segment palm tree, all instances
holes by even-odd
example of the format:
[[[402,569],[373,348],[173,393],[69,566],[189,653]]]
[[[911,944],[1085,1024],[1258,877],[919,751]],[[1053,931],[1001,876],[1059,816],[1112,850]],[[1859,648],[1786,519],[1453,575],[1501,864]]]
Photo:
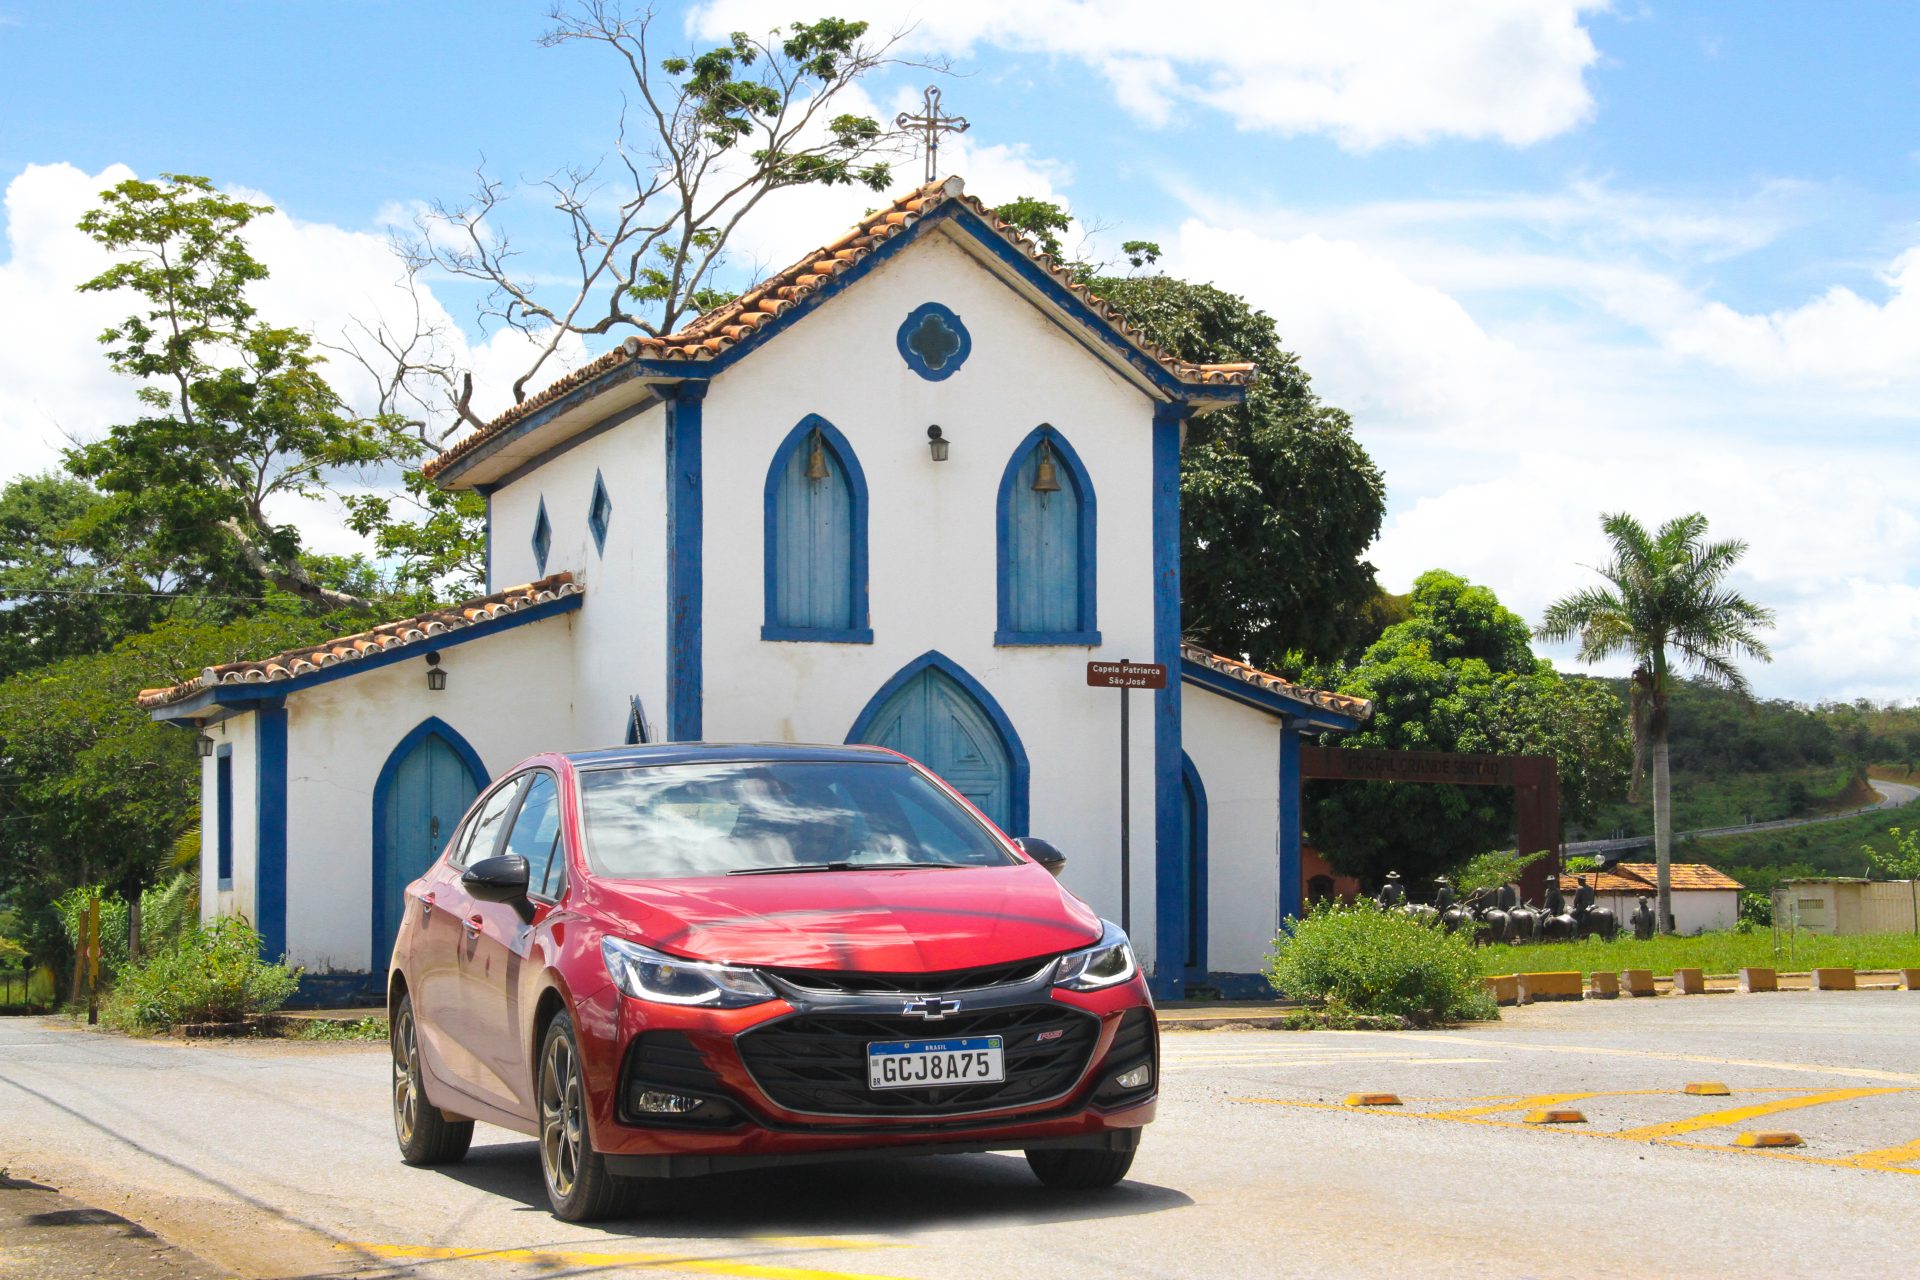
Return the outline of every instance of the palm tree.
[[[1745,541],[1703,542],[1709,521],[1699,512],[1667,521],[1653,536],[1632,516],[1622,513],[1601,518],[1613,557],[1596,571],[1610,584],[1576,591],[1551,605],[1535,635],[1543,641],[1579,640],[1578,660],[1592,663],[1626,652],[1635,659],[1630,701],[1635,751],[1632,795],[1636,800],[1644,762],[1650,755],[1653,790],[1659,931],[1671,931],[1671,805],[1668,748],[1672,663],[1716,684],[1747,695],[1749,682],[1732,661],[1736,656],[1771,662],[1771,655],[1754,632],[1772,623],[1772,611],[1749,601],[1722,581],[1747,549]]]

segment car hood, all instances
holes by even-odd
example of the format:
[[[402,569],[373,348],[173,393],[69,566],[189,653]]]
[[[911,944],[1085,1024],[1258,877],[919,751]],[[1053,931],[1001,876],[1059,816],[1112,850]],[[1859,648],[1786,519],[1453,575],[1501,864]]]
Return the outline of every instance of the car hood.
[[[936,972],[996,964],[1076,949],[1099,940],[1099,917],[1035,864],[989,868],[838,871],[641,882],[598,881],[595,892],[611,931],[685,957],[757,966],[895,973]]]

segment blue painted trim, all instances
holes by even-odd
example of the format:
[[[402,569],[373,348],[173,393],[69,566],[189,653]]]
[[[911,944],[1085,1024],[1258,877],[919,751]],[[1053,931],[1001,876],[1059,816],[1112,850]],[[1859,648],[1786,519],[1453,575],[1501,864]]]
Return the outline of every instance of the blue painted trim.
[[[992,694],[959,664],[937,650],[929,650],[901,668],[869,700],[856,719],[845,740],[849,744],[865,742],[874,720],[890,698],[904,686],[929,668],[940,670],[970,695],[981,708],[995,728],[1008,755],[1011,766],[1009,813],[1010,836],[1028,835],[1031,769],[1023,744],[1011,721]]]
[[[603,558],[612,510],[612,505],[601,471],[596,467],[594,487],[590,498],[587,521],[599,556]],[[596,514],[604,502],[606,513],[602,516]]]
[[[214,834],[216,879],[218,888],[231,889],[233,881],[234,823],[232,762],[233,748],[231,744],[217,745],[215,759],[215,813]]]
[[[372,831],[371,928],[369,939],[370,971],[385,972],[390,957],[379,955],[380,945],[387,935],[388,905],[383,891],[387,864],[391,855],[385,836],[384,810],[405,757],[426,737],[437,734],[449,745],[467,768],[478,793],[486,790],[490,777],[478,753],[464,737],[439,717],[429,716],[407,733],[387,756],[375,783],[372,805]],[[458,830],[457,823],[454,831],[448,834],[449,841]]]
[[[252,710],[266,703],[280,703],[288,696],[327,683],[402,662],[421,660],[429,650],[442,652],[505,631],[580,609],[585,596],[574,594],[544,602],[423,641],[380,652],[361,659],[339,662],[306,674],[268,682],[212,686],[188,699],[151,711],[152,720],[187,722],[206,716],[210,708],[225,707]]]
[[[703,491],[702,458],[703,404],[709,383],[690,380],[676,385],[667,403],[666,426],[667,530],[668,740],[699,741],[703,734]]]
[[[366,1008],[383,1004],[386,998],[384,986],[385,970],[378,974],[352,972],[302,973],[294,993],[282,1007],[289,1010]]]
[[[1170,680],[1154,694],[1155,900],[1155,971],[1151,982],[1155,998],[1180,998],[1184,991],[1184,958],[1186,954],[1186,884],[1181,793],[1183,764],[1180,681]],[[1182,422],[1191,410],[1186,404],[1156,404],[1152,424],[1151,453],[1152,464],[1151,519],[1154,641],[1153,660],[1173,672],[1180,664],[1181,606],[1180,441]]]
[[[1028,433],[1013,450],[999,483],[996,501],[996,554],[997,614],[996,645],[1098,645],[1097,576],[1098,524],[1096,492],[1087,469],[1065,436],[1050,424],[1042,424]],[[1080,628],[1066,632],[1020,632],[1011,626],[1010,506],[1018,476],[1026,456],[1044,440],[1051,445],[1057,468],[1066,471],[1079,499],[1079,570],[1078,595]]]
[[[1196,914],[1201,924],[1197,939],[1189,935],[1186,953],[1197,957],[1197,963],[1187,965],[1187,980],[1192,983],[1207,972],[1210,915],[1208,899],[1209,867],[1208,799],[1203,781],[1194,763],[1182,749],[1182,785],[1194,795],[1194,827],[1191,838],[1197,856],[1192,860],[1198,870],[1187,886],[1189,907],[1187,912],[1188,924]]]
[[[1279,1002],[1280,998],[1265,975],[1258,973],[1217,972],[1208,973],[1194,984],[1207,986],[1217,990],[1221,1000]],[[1199,1008],[1204,1006],[1190,1003],[1189,1008]]]
[[[750,336],[712,359],[695,361],[640,358],[624,361],[531,414],[478,449],[449,464],[434,479],[445,488],[456,484],[460,476],[514,441],[522,439],[613,388],[633,380],[686,379],[691,368],[699,380],[710,379],[750,355],[843,290],[861,280],[942,222],[953,221],[1092,336],[1091,345],[1139,372],[1170,398],[1202,406],[1242,404],[1248,388],[1182,382],[1142,354],[1107,320],[959,203],[950,201],[916,220],[907,230],[884,241],[854,265],[822,284],[812,295],[756,328]]]
[[[255,717],[256,755],[255,926],[260,935],[262,958],[278,962],[287,952],[288,714],[283,701],[276,705],[261,708]]]
[[[1182,682],[1191,684],[1266,713],[1301,722],[1318,730],[1346,732],[1358,728],[1360,722],[1355,718],[1260,688],[1222,674],[1200,663],[1182,658],[1178,668]]]
[[[783,438],[768,469],[763,498],[763,625],[760,638],[766,641],[812,641],[846,643],[872,643],[869,606],[868,486],[857,456],[847,438],[822,416],[809,413]],[[833,453],[848,477],[851,512],[851,547],[850,584],[855,625],[848,628],[812,628],[777,625],[777,495],[787,460],[817,429],[825,447]]]
[[[536,517],[530,537],[530,545],[533,550],[536,570],[535,578],[545,577],[552,547],[552,524],[542,495],[539,501]]]
[[[1299,918],[1305,914],[1302,878],[1302,823],[1303,803],[1300,747],[1301,727],[1288,718],[1280,729],[1278,862],[1279,866],[1278,918],[1282,925],[1290,918]]]
[[[1102,642],[1101,631],[1023,632],[996,630],[993,643],[999,647],[1042,646],[1099,646]]]
[[[585,444],[612,429],[634,419],[661,402],[663,396],[650,394],[636,403],[608,414],[588,427],[540,451],[490,483],[490,487],[497,490],[520,480],[555,459]],[[508,434],[516,438],[523,434],[518,423]],[[490,440],[484,453],[494,452],[493,444]]]
[[[760,634],[761,640],[772,642],[811,642],[857,644],[872,644],[874,637],[872,628],[841,629],[792,627],[763,625]]]
[[[972,343],[970,332],[957,314],[941,303],[929,301],[912,310],[896,332],[896,346],[904,361],[921,377],[930,381],[942,381],[956,373],[971,353]],[[941,369],[932,369],[918,351],[909,346],[909,338],[928,315],[938,316],[959,339],[959,348]]]

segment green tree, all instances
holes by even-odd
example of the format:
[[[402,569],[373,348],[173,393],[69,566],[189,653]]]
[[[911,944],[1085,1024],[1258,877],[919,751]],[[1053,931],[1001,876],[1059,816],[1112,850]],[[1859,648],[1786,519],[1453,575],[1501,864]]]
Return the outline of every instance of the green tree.
[[[1756,629],[1769,625],[1773,614],[1726,585],[1725,579],[1748,548],[1744,541],[1705,542],[1709,521],[1699,512],[1669,520],[1652,534],[1629,514],[1619,513],[1601,518],[1612,554],[1598,570],[1608,585],[1577,591],[1551,604],[1535,634],[1546,641],[1579,640],[1578,659],[1596,663],[1624,653],[1634,658],[1630,712],[1635,744],[1633,779],[1637,788],[1644,760],[1651,755],[1659,929],[1667,932],[1671,913],[1670,865],[1672,836],[1669,751],[1670,701],[1677,665],[1708,682],[1748,695],[1750,686],[1734,659],[1772,660]]]
[[[246,292],[268,273],[247,249],[242,233],[251,220],[271,209],[223,196],[205,178],[164,173],[158,183],[131,178],[101,195],[101,205],[84,216],[79,226],[119,260],[80,288],[84,291],[133,295],[141,309],[101,335],[113,369],[137,381],[144,416],[111,428],[105,438],[68,450],[67,466],[106,493],[108,522],[152,528],[154,551],[180,565],[224,564],[237,558],[258,584],[275,586],[322,608],[366,607],[367,601],[319,581],[302,558],[298,530],[267,514],[277,499],[321,497],[342,469],[381,464],[418,448],[397,422],[386,416],[356,417],[329,386],[307,334],[261,321]]]
[[[38,960],[56,962],[63,945],[47,905],[78,885],[104,884],[131,904],[170,865],[177,839],[198,820],[199,763],[190,732],[154,721],[135,704],[139,690],[190,679],[203,668],[359,630],[375,619],[360,613],[314,617],[303,612],[278,611],[232,622],[168,621],[120,643],[108,652],[67,658],[0,682],[0,753],[5,785],[0,788],[0,878]]]
[[[1627,776],[1628,740],[1623,709],[1600,682],[1563,677],[1531,652],[1525,620],[1503,606],[1492,591],[1444,570],[1422,574],[1407,601],[1408,618],[1389,627],[1352,668],[1330,672],[1339,691],[1371,699],[1375,712],[1367,724],[1338,740],[1345,747],[1551,755],[1561,774],[1561,817],[1575,821],[1617,792]],[[1426,783],[1320,782],[1309,784],[1307,823],[1312,839],[1342,871],[1371,880],[1397,868],[1414,884],[1454,867],[1512,837],[1513,798],[1507,789]]]

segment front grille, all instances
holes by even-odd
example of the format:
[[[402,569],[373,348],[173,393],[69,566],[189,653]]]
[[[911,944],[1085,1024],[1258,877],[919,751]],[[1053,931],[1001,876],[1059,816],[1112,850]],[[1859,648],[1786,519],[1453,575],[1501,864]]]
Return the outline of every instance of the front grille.
[[[840,993],[939,994],[1035,981],[1054,960],[1052,956],[991,966],[931,973],[890,973],[796,969],[772,969],[770,974],[791,986],[806,991]]]
[[[1099,1034],[1097,1017],[1054,1003],[958,1014],[936,1022],[889,1016],[820,1013],[802,1014],[768,1023],[741,1034],[736,1043],[743,1060],[765,1094],[782,1108],[803,1113],[842,1115],[942,1115],[1007,1108],[1051,1099],[1066,1092],[1083,1072]],[[999,1034],[1004,1042],[1006,1081],[999,1083],[892,1090],[868,1089],[867,1045],[879,1041],[942,1039]]]

